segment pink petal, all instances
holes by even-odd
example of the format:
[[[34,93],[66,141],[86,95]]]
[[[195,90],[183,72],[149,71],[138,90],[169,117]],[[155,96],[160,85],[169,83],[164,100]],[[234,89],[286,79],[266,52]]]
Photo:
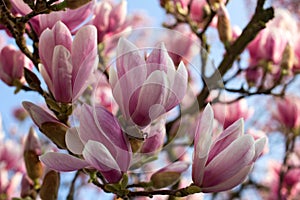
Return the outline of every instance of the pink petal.
[[[204,170],[208,156],[209,152],[212,142],[212,135],[213,121],[214,117],[213,115],[213,111],[209,103],[205,108],[203,112],[201,117],[197,123],[197,127],[195,132],[194,149],[193,159],[192,172],[192,178],[195,184],[199,186],[203,183],[202,182],[204,174]]]
[[[172,68],[168,68],[168,73],[167,73],[169,79],[170,79],[171,90],[169,94],[167,102],[168,102],[166,106],[166,110],[170,110],[175,106],[180,103],[184,96],[185,96],[187,89],[188,78],[188,74],[185,66],[182,61],[181,61],[177,70],[178,71],[173,70]],[[169,78],[170,77],[172,77],[172,79]]]
[[[51,91],[55,90],[53,88],[52,80],[51,77],[52,77],[51,73],[48,73],[48,72],[44,65],[40,63],[38,66],[40,72],[42,76],[46,83],[49,90]]]
[[[69,172],[67,171],[72,171],[84,168],[88,166],[88,164],[87,162],[83,160],[67,154],[57,153],[53,152],[49,152],[45,154],[41,156],[40,155],[40,160],[48,167],[55,170],[60,171]]]
[[[122,25],[125,22],[127,13],[127,1],[123,0],[119,3],[119,4],[114,7],[110,14],[109,19],[109,28],[111,31],[115,31],[115,29],[119,28],[121,24]]]
[[[67,130],[65,138],[67,147],[72,153],[80,155],[80,153],[81,155],[84,148],[84,145],[79,136],[77,128],[74,127]]]
[[[219,154],[215,156],[212,160],[205,168],[203,183],[205,187],[209,187],[223,182],[231,177],[239,171],[245,166],[251,164],[255,155],[255,151],[254,140],[252,136],[248,135],[243,135],[230,144],[230,145]]]
[[[131,116],[132,121],[134,121],[137,125],[142,126],[147,126],[150,122],[154,120],[162,114],[167,113],[164,107],[169,90],[167,77],[165,73],[157,70],[150,75],[144,83],[141,88],[139,93],[135,93],[131,98],[129,104],[129,109]],[[149,115],[152,108],[157,110],[152,110],[152,116]],[[136,99],[138,100],[137,105],[135,103]]]
[[[81,89],[85,84],[90,76],[93,70],[97,65],[98,58],[97,49],[97,31],[95,27],[91,25],[87,25],[89,26],[82,27],[77,33],[74,39],[72,47],[72,58],[73,70],[72,75],[73,93],[78,94]]]
[[[268,138],[264,137],[262,138],[261,138],[255,141],[255,155],[253,159],[253,162],[261,155],[263,151],[267,141],[267,139]]]
[[[57,21],[55,25],[54,25],[52,29],[54,37],[55,45],[61,45],[68,49],[70,51],[71,51],[72,43],[72,36],[69,29],[68,28],[63,22],[59,21]]]
[[[159,46],[152,50],[152,51],[149,56],[148,56],[146,61],[147,65],[147,76],[148,76],[153,72],[156,70],[164,71],[166,74],[169,62],[168,61],[170,58],[166,49],[165,45],[162,42]]]
[[[52,80],[51,66],[53,55],[53,51],[56,44],[55,45],[55,41],[53,33],[50,29],[46,29],[41,35],[39,41],[39,53],[41,61],[44,66],[45,72],[47,72],[49,79]]]
[[[214,156],[218,154],[231,144],[231,143],[244,133],[244,123],[243,119],[240,119],[230,126],[220,134],[220,135],[214,142],[211,149],[207,163],[208,164],[214,157]]]
[[[76,28],[92,14],[94,6],[96,1],[92,0],[91,2],[79,8],[74,10],[68,9],[60,14],[62,22],[66,24],[69,29],[73,32],[75,28]]]
[[[202,187],[202,192],[206,193],[217,192],[225,191],[231,189],[241,183],[245,180],[252,169],[253,168],[253,164],[251,164],[246,166],[245,166],[238,172],[228,179],[221,183],[210,187]]]
[[[120,180],[122,176],[122,174],[117,163],[115,159],[110,152],[103,144],[96,141],[89,140],[86,144],[84,149],[83,151],[83,155],[86,161],[92,166],[97,169],[101,172],[110,172],[108,173],[103,173],[103,176],[110,182],[115,182]]]
[[[133,44],[126,39],[122,37],[121,37],[118,43],[117,50],[117,58],[116,62],[118,74],[119,79],[120,78],[130,70],[130,69],[141,66],[145,66],[145,61],[143,57],[140,53],[140,50]]]
[[[71,62],[70,53],[64,46],[58,45],[59,46],[55,46],[53,54],[52,68],[52,72],[53,78],[52,77],[53,87],[53,91],[51,91],[57,101],[67,103],[72,102],[72,85],[71,81],[72,75],[72,66]]]
[[[138,94],[141,86],[142,86],[146,79],[147,69],[145,65],[141,65],[141,66],[133,68],[126,72],[126,75],[122,76],[116,83],[112,89],[113,89],[113,95],[120,108],[121,111],[125,118],[125,119],[129,120],[130,119],[130,115],[129,108],[131,103],[131,106],[136,106],[138,102],[138,95],[134,98],[132,97],[134,93]],[[112,84],[113,79],[110,79],[110,83]],[[130,100],[130,105],[129,103]]]

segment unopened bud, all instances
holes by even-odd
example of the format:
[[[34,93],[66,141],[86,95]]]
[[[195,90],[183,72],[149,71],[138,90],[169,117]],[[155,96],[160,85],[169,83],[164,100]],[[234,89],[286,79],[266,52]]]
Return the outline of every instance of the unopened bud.
[[[66,6],[67,8],[72,9],[76,9],[88,3],[89,2],[91,2],[91,0],[65,0]]]
[[[46,122],[42,124],[40,128],[41,132],[45,134],[48,138],[60,148],[63,149],[67,149],[65,141],[65,136],[67,129],[67,127],[59,123],[53,122]]]
[[[40,196],[42,200],[55,200],[57,199],[58,191],[60,183],[60,176],[58,172],[51,170],[45,176],[43,180],[43,183],[40,189]]]
[[[290,44],[288,42],[287,45],[285,47],[282,57],[281,65],[280,65],[282,69],[292,69],[292,66],[293,68],[295,58],[294,51]]]
[[[151,176],[151,179],[153,187],[159,189],[159,188],[163,188],[174,184],[180,179],[181,174],[177,172],[169,172],[165,171],[167,172],[162,172],[156,173]]]
[[[232,40],[232,30],[231,28],[229,14],[224,4],[220,4],[220,6],[217,13],[218,17],[217,28],[219,35],[219,37],[222,42],[225,46],[228,45],[229,45]]]
[[[29,131],[29,133],[25,141],[24,147],[24,151],[34,151],[38,156],[41,155],[41,147],[39,139],[37,134],[32,127],[31,127]]]
[[[25,142],[24,147],[24,159],[27,172],[28,176],[34,181],[42,176],[43,171],[43,167],[42,164],[39,159],[39,155],[41,154],[39,142],[36,134],[33,129],[34,128],[31,128]]]
[[[183,162],[179,161],[174,163],[173,163],[170,165],[165,167],[154,173],[151,177],[151,181],[154,188],[162,188],[173,185],[174,184],[180,179],[181,173],[187,170],[189,166],[186,162]]]

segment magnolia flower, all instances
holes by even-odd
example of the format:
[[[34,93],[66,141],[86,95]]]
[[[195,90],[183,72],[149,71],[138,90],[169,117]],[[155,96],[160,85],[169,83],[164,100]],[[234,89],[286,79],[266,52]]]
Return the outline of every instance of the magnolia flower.
[[[113,183],[117,182],[122,178],[122,174],[128,170],[131,159],[131,150],[130,145],[120,127],[116,118],[109,112],[101,106],[93,108],[87,105],[83,105],[81,109],[81,114],[79,119],[80,125],[79,129],[73,128],[69,129],[66,134],[66,144],[68,149],[75,154],[82,155],[82,159],[66,154],[50,152],[40,157],[41,161],[49,168],[59,171],[71,171],[81,169],[87,167],[91,167],[99,170],[109,183]]]
[[[8,85],[10,86],[14,85],[16,80],[17,81],[24,82],[24,77],[23,79],[24,71],[24,67],[31,69],[33,65],[31,61],[20,51],[15,49],[13,46],[10,45],[3,48],[0,53],[0,79]]]
[[[151,122],[167,112],[179,104],[185,94],[187,86],[187,71],[183,63],[180,63],[177,71],[163,43],[154,49],[147,58],[141,55],[137,47],[127,40],[123,38],[120,38],[117,50],[116,70],[112,66],[110,69],[110,83],[112,87],[114,96],[126,121],[142,127],[148,126]]]
[[[276,120],[279,124],[285,127],[290,129],[294,128],[298,128],[300,125],[300,100],[298,97],[294,97],[290,96],[283,99],[277,99],[276,104],[277,108],[272,112],[272,118]]]
[[[210,105],[207,105],[203,112],[203,115],[197,123],[197,127],[195,135],[193,160],[192,171],[192,178],[195,185],[201,187],[202,192],[218,192],[227,190],[232,188],[243,182],[243,181],[251,170],[255,161],[260,155],[263,150],[266,140],[266,138],[262,138],[255,141],[251,135],[247,134],[243,135],[243,120],[238,120],[221,133],[215,140],[212,140],[212,134],[214,114]]]
[[[39,67],[42,75],[50,91],[53,95],[56,101],[64,103],[69,103],[77,99],[87,87],[88,80],[93,70],[97,65],[98,59],[97,51],[96,30],[92,25],[84,26],[77,32],[73,41],[71,34],[67,27],[62,22],[58,21],[51,30],[47,29],[40,35],[39,52],[42,64]]]
[[[31,23],[36,33],[39,35],[47,28],[51,28],[50,29],[54,26],[57,21],[62,21],[68,28],[71,32],[75,32],[82,23],[84,21],[89,17],[91,16],[95,2],[94,0],[92,2],[85,5],[75,10],[67,9],[63,11],[59,11],[53,12],[46,14],[42,14],[35,17],[30,20]],[[23,15],[23,16],[28,14],[32,11],[30,7],[22,0],[12,0],[9,2],[11,2],[14,12]]]

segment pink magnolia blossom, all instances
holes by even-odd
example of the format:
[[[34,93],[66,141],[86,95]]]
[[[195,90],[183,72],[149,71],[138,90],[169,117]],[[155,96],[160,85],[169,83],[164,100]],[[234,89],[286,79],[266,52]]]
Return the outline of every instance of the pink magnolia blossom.
[[[214,104],[213,107],[215,115],[215,118],[220,122],[218,123],[223,124],[224,130],[236,121],[241,118],[245,118],[243,119],[245,120],[252,116],[253,112],[253,109],[249,108],[248,107],[247,101],[244,99],[242,99],[238,101],[230,104]]]
[[[23,76],[24,74],[24,67],[31,69],[33,66],[32,62],[19,50],[17,50],[12,46],[10,45],[3,48],[0,53],[0,79],[6,83],[7,85],[11,86],[15,84],[15,81],[19,81],[23,82],[25,81]]]
[[[98,43],[99,43],[112,36],[122,32],[123,31],[128,30],[129,26],[126,22],[127,8],[127,2],[126,0],[122,0],[119,4],[114,5],[111,1],[105,0],[98,3],[94,11],[94,17],[92,21],[92,24],[97,28],[98,38]]]
[[[48,14],[42,14],[35,17],[30,20],[31,24],[33,25],[34,29],[39,36],[44,30],[48,28],[50,29],[57,23],[55,22],[61,21],[66,25],[71,32],[75,32],[82,23],[83,22],[88,19],[89,16],[91,16],[95,2],[94,0],[93,1],[75,10],[67,9],[63,11],[52,12]],[[12,0],[11,2],[14,12],[20,15],[24,15],[28,14],[32,11],[30,7],[22,0]]]
[[[206,14],[204,9],[206,9],[203,7],[208,6],[208,5],[206,0],[193,0],[190,9],[191,7],[190,11],[190,15],[191,19],[198,23],[202,23],[204,21],[205,17]]]
[[[131,148],[127,139],[121,129],[116,118],[109,112],[104,107],[98,106],[93,109],[91,106],[83,105],[81,109],[81,113],[79,121],[81,126],[78,129],[72,128],[67,131],[66,138],[66,143],[69,150],[75,154],[82,155],[83,159],[78,158],[67,154],[50,152],[40,157],[41,161],[48,167],[60,171],[71,171],[89,167],[95,168],[101,172],[108,182],[113,183],[117,182],[122,178],[122,174],[128,170],[131,159]]]
[[[124,38],[121,38],[118,45],[117,51],[116,70],[112,67],[110,69],[110,83],[113,89],[113,94],[126,121],[142,127],[148,126],[151,122],[167,112],[179,104],[185,94],[187,86],[187,72],[183,63],[179,64],[177,71],[163,44],[155,48],[147,58],[141,55],[137,47]]]
[[[298,128],[300,125],[300,100],[298,97],[294,97],[291,96],[287,97],[283,98],[285,99],[278,99],[276,102],[276,109],[273,110],[272,115],[273,119],[274,119],[278,122],[283,126],[287,128]]]
[[[214,114],[210,105],[207,105],[203,112],[201,119],[197,122],[198,126],[195,133],[194,150],[192,170],[192,178],[195,185],[201,187],[202,192],[218,192],[228,190],[243,182],[252,168],[255,161],[259,156],[263,150],[266,141],[265,137],[255,141],[251,135],[243,134],[243,120],[239,120],[237,121],[226,129],[214,140],[212,140],[212,134]]]
[[[175,31],[179,31],[175,33],[173,31],[172,34],[174,33],[173,37],[171,37],[168,33],[165,37],[163,41],[164,41],[169,54],[173,61],[176,67],[177,66],[178,66],[182,60],[185,64],[187,64],[192,61],[193,57],[197,55],[199,51],[200,44],[195,35],[191,32],[189,27],[184,25],[178,25],[178,26],[172,30]]]
[[[296,38],[294,37],[298,35],[297,21],[290,15],[288,11],[281,9],[276,9],[275,14],[275,18],[267,23],[267,27],[263,30],[259,32],[255,39],[248,45],[248,49],[250,54],[251,62],[259,63],[259,61],[263,60],[270,61],[275,64],[280,64],[283,52],[285,48],[288,43],[293,44]]]
[[[69,103],[77,99],[83,92],[87,88],[88,80],[97,64],[98,61],[96,35],[96,29],[92,25],[84,26],[77,32],[73,41],[71,34],[67,27],[63,23],[58,21],[51,30],[47,29],[40,35],[39,52],[42,64],[39,66],[42,75],[50,91],[53,95],[56,101],[64,103]]]
[[[275,161],[270,160],[272,161],[269,161],[268,166],[267,174],[264,176],[265,178],[262,182],[262,184],[268,187],[269,191],[265,194],[262,190],[262,194],[264,197],[264,199],[270,200],[291,199],[298,199],[300,195],[300,178],[299,180],[300,174],[300,169],[297,167],[293,168],[293,167],[286,172],[282,180],[282,185],[279,189],[280,173],[281,164]],[[280,188],[280,191],[281,197],[279,197],[278,193]]]

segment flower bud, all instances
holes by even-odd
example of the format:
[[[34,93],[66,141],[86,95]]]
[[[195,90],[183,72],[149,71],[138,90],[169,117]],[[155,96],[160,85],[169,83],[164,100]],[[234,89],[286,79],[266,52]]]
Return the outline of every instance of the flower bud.
[[[162,188],[173,185],[174,184],[180,179],[181,175],[181,173],[188,169],[189,165],[188,164],[184,162],[179,161],[174,163],[173,163],[170,165],[161,169],[153,174],[151,177],[152,184],[154,188]]]
[[[40,130],[54,143],[60,148],[62,149],[66,149],[65,136],[67,129],[67,127],[59,123],[51,122],[46,122],[42,124]]]
[[[58,191],[60,183],[60,175],[58,172],[51,170],[46,174],[44,178],[43,183],[40,190],[40,196],[42,200],[55,200],[57,199]]]
[[[37,135],[36,134],[32,128],[31,128],[27,137],[25,141],[24,148],[24,159],[27,172],[28,176],[34,181],[42,176],[43,171],[43,167],[38,157],[41,154],[40,147]]]
[[[67,8],[72,9],[76,9],[86,4],[92,0],[65,0],[66,6]]]
[[[228,45],[232,40],[232,32],[230,22],[229,14],[224,4],[220,4],[220,6],[217,13],[218,17],[217,28],[219,35],[220,40],[222,41],[224,45]]]

